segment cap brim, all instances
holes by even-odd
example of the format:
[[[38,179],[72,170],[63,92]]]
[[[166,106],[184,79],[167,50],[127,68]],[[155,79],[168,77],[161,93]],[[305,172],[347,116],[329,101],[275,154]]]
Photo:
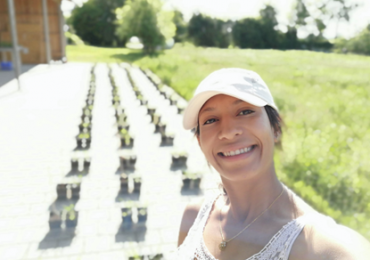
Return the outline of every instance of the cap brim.
[[[260,107],[267,105],[268,103],[262,99],[251,94],[246,92],[242,93],[234,88],[226,88],[221,91],[206,91],[199,94],[192,98],[189,102],[187,107],[184,111],[183,122],[183,127],[187,130],[193,129],[197,126],[198,122],[198,115],[200,110],[205,103],[212,97],[216,95],[223,94],[231,96],[244,101],[253,105]]]

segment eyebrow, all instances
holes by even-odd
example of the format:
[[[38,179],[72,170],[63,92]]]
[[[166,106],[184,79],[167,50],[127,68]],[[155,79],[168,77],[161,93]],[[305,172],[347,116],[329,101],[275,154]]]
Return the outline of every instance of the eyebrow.
[[[204,112],[208,112],[213,111],[217,108],[213,107],[209,107],[205,108],[206,109],[200,111],[199,114],[202,112],[202,113]],[[239,100],[235,100],[232,104],[233,106],[234,104],[234,106],[239,104],[245,102],[245,101],[238,99]]]

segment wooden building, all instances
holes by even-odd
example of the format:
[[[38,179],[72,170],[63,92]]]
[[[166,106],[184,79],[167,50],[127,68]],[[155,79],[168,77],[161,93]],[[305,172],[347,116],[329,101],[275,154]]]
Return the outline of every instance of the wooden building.
[[[52,60],[62,60],[65,56],[65,40],[63,27],[64,25],[64,19],[60,8],[61,0],[12,0],[14,4],[14,9],[18,42],[19,45],[28,49],[28,54],[21,53],[21,59],[22,63],[35,64],[44,63],[48,63]],[[12,40],[10,18],[10,12],[8,8],[9,0],[0,0],[0,44],[11,44]],[[10,53],[6,53],[9,60]]]

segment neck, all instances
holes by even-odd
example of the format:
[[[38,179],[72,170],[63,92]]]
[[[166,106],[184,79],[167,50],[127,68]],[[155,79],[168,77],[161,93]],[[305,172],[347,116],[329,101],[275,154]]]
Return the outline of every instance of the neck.
[[[274,202],[274,206],[278,201],[274,201],[280,194],[282,192],[283,186],[277,178],[274,168],[273,166],[271,170],[263,174],[258,174],[259,176],[243,181],[231,181],[222,179],[223,184],[227,194],[228,201],[224,209],[224,214],[227,214],[237,222],[242,223],[250,222],[270,206]],[[272,214],[269,210],[264,213],[264,217],[268,217]]]

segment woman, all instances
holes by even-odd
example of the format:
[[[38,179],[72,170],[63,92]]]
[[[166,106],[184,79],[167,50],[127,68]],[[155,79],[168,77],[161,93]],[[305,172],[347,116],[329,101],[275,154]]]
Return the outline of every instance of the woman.
[[[361,235],[350,229],[335,223],[333,219],[320,214],[303,201],[277,179],[273,160],[274,146],[279,142],[281,135],[281,119],[269,89],[259,75],[251,71],[240,69],[223,69],[214,72],[200,83],[184,114],[184,128],[189,129],[196,128],[196,134],[200,147],[209,163],[217,170],[221,177],[224,193],[196,204],[188,205],[185,209],[180,229],[178,244],[177,259],[215,260],[276,259],[370,259],[370,244]]]

